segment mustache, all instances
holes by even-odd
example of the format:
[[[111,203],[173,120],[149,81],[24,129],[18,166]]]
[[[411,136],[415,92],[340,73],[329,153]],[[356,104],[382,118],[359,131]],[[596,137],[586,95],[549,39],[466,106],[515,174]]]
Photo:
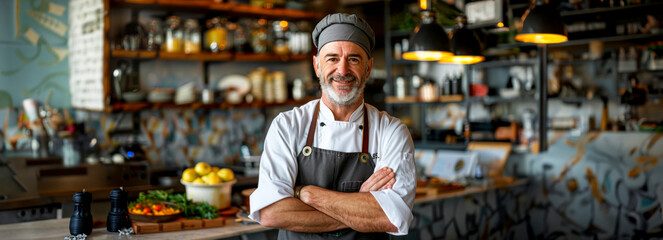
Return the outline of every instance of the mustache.
[[[354,76],[350,75],[345,75],[345,76],[338,74],[334,74],[336,75],[331,75],[327,77],[328,82],[329,81],[334,80],[347,81],[351,80],[355,80],[358,79]]]

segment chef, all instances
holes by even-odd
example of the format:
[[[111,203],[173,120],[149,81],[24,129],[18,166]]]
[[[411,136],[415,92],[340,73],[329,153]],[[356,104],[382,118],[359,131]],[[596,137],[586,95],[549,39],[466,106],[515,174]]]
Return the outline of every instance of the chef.
[[[398,119],[364,102],[364,88],[373,66],[372,50],[375,44],[374,32],[365,20],[354,15],[336,13],[327,16],[318,23],[312,33],[313,42],[319,52],[313,58],[314,69],[319,78],[322,90],[322,98],[279,114],[273,121],[266,136],[260,167],[258,188],[250,197],[251,207],[249,217],[267,227],[279,228],[278,239],[388,239],[390,235],[407,235],[412,216],[412,211],[416,182],[413,156],[414,146],[407,127]]]

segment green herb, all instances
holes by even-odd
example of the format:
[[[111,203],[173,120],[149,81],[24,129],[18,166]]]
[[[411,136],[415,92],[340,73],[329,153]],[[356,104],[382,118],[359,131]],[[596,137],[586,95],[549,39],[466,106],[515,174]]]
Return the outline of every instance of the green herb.
[[[217,208],[204,202],[194,202],[191,200],[186,198],[186,195],[182,193],[177,194],[173,194],[173,189],[165,191],[163,190],[150,190],[146,192],[140,192],[139,196],[136,200],[131,202],[130,206],[134,206],[139,203],[142,204],[152,203],[152,204],[164,202],[171,202],[177,204],[177,208],[181,211],[182,216],[189,219],[213,219],[219,216],[219,212]]]

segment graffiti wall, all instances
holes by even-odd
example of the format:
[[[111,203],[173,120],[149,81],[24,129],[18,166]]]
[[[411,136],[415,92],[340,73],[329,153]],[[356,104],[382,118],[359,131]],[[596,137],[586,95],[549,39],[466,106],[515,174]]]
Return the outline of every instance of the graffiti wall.
[[[663,216],[661,210],[663,203],[663,168],[659,162],[663,157],[663,134],[641,133],[588,133],[579,137],[565,137],[555,142],[545,154],[527,156],[525,160],[517,163],[529,180],[528,185],[476,194],[460,198],[453,198],[416,206],[413,212],[415,217],[410,235],[402,239],[640,239],[663,238]]]

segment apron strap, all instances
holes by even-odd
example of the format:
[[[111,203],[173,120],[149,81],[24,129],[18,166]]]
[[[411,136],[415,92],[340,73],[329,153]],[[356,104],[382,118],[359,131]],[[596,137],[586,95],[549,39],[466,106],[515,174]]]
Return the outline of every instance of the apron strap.
[[[313,142],[315,134],[319,110],[322,103],[321,99],[318,104],[316,104],[313,115],[310,125],[308,134],[307,138],[306,147],[312,147]],[[368,153],[368,143],[369,127],[369,123],[367,113],[367,107],[364,103],[363,116],[362,139],[362,153]]]
[[[312,147],[314,136],[316,129],[317,120],[320,106],[319,104],[321,104],[321,99],[318,104],[317,103],[313,114],[313,116],[310,125],[308,134],[307,141],[305,146],[310,147]]]
[[[370,134],[369,129],[369,123],[367,115],[367,107],[364,103],[363,110],[363,125],[362,136],[363,134],[362,143],[362,153],[368,153],[368,135]]]

